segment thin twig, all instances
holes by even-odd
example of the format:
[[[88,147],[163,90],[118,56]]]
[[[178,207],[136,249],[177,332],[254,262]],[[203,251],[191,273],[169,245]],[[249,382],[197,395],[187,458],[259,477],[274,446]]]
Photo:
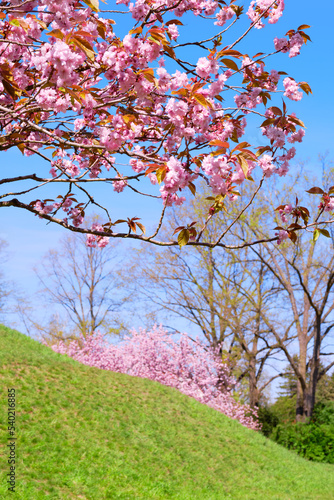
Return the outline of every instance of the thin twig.
[[[260,182],[259,185],[248,203],[242,210],[234,220],[225,230],[217,241],[217,242],[214,246],[218,245],[220,242],[233,226],[240,218],[242,215],[246,210],[252,203],[255,197],[259,191],[262,186],[265,177],[264,173]]]

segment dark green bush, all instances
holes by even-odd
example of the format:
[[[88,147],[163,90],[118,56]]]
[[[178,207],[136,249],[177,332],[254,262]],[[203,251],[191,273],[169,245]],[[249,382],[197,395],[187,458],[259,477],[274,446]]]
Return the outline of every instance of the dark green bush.
[[[320,402],[316,404],[313,413],[311,421],[318,425],[329,425],[334,427],[334,401],[328,401],[326,402]]]
[[[264,434],[268,438],[273,431],[273,430],[279,423],[279,419],[273,412],[270,408],[263,406],[264,407],[259,407],[257,412],[258,414],[258,419],[262,426],[261,429],[262,434]]]
[[[300,455],[310,460],[320,462],[325,462],[334,464],[334,425],[313,423],[281,424],[275,427],[269,438],[289,449],[295,451]]]

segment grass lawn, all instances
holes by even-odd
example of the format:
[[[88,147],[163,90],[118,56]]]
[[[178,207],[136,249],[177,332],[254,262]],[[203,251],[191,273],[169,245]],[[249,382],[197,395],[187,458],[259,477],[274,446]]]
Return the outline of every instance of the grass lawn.
[[[89,499],[94,500],[115,499],[245,500],[318,500],[334,500],[334,469],[332,465],[308,462],[251,430],[173,389],[151,381],[87,367],[38,343],[16,331],[0,326],[0,355],[1,407],[0,422],[1,470],[0,499]],[[7,388],[16,388],[16,494],[7,490],[6,475],[8,471]]]

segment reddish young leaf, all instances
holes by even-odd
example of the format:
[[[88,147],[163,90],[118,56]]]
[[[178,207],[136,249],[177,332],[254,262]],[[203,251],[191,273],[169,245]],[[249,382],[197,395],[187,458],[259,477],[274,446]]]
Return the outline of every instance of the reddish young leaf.
[[[306,191],[307,193],[314,194],[325,194],[325,192],[319,187],[314,187]]]

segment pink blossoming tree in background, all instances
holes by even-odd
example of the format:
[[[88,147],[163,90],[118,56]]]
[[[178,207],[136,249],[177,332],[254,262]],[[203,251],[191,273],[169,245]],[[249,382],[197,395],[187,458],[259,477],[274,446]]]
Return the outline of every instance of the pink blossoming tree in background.
[[[173,340],[162,328],[155,327],[150,331],[141,330],[132,332],[132,336],[127,338],[117,346],[107,344],[100,333],[84,338],[80,342],[74,341],[66,345],[63,341],[51,347],[56,352],[67,355],[86,365],[139,377],[147,378],[177,389],[181,392],[217,410],[231,418],[236,419],[243,425],[257,431],[259,425],[256,419],[256,412],[247,405],[243,405],[235,401],[231,393],[235,383],[226,364],[222,364],[218,353],[204,345],[200,340],[192,341],[183,333],[178,341]]]
[[[235,1],[193,0],[120,0],[101,3],[97,0],[15,0],[0,2],[0,147],[3,152],[16,147],[26,156],[36,155],[45,161],[45,172],[15,172],[15,166],[0,181],[2,185],[11,187],[1,197],[0,206],[21,208],[70,230],[88,234],[88,245],[104,247],[110,238],[131,238],[162,245],[203,245],[229,247],[224,238],[249,206],[267,178],[274,175],[284,176],[295,153],[294,143],[303,141],[304,123],[293,113],[289,113],[285,101],[299,101],[305,93],[311,92],[310,86],[268,66],[272,56],[280,52],[295,58],[309,38],[305,32],[307,25],[297,26],[282,37],[275,37],[267,52],[250,55],[239,51],[239,44],[251,31],[277,22],[284,11],[284,0],[254,0],[244,6]],[[175,228],[168,241],[159,239],[158,233],[163,224],[166,208],[184,203],[184,190],[195,194],[197,181],[204,178],[212,191],[205,228],[214,215],[238,197],[237,186],[252,179],[252,171],[260,171],[259,184],[249,183],[248,196],[240,213],[212,244],[204,240],[205,229],[191,220],[187,226]],[[107,206],[93,196],[90,186],[109,183],[113,196],[128,190],[136,202],[144,195],[161,199],[161,213],[157,215],[157,226],[148,236],[133,207],[122,219],[114,220]],[[296,232],[307,227],[326,235],[325,225],[333,220],[319,220],[323,212],[333,212],[333,188],[322,194],[319,211],[311,221],[307,207],[300,207],[297,200],[290,213],[286,212],[286,222],[269,241],[281,241],[286,237],[296,240]],[[190,24],[196,18],[211,35],[202,40],[191,41],[181,20],[184,15]],[[245,139],[249,115],[257,118],[263,133],[263,143],[250,145]],[[82,223],[89,210],[100,211],[101,223],[88,228]],[[235,35],[238,22],[244,15],[249,20],[248,28]],[[132,27],[124,37],[118,27],[124,18]],[[187,60],[182,55],[188,47]]]

